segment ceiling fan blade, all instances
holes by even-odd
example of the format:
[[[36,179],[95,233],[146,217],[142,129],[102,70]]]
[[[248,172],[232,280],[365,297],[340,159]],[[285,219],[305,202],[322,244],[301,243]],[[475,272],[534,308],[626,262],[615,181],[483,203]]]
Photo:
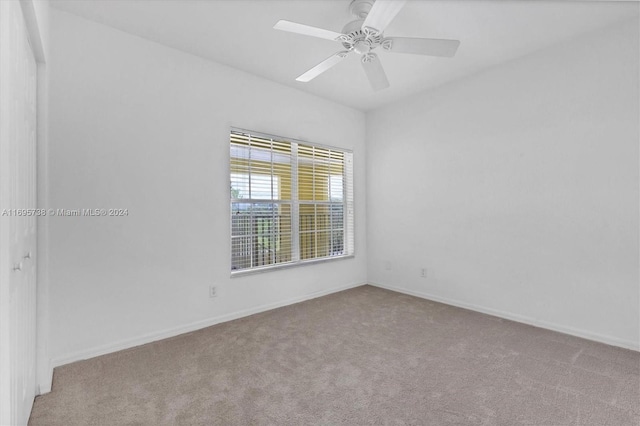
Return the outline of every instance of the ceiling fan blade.
[[[402,53],[417,54],[433,56],[450,57],[454,56],[460,44],[459,40],[434,39],[424,38],[415,38],[392,37],[384,39],[383,46],[384,49],[395,53]],[[390,44],[384,44],[389,40]]]
[[[308,82],[337,64],[347,57],[349,51],[342,51],[333,55],[320,63],[303,74],[299,76],[296,80],[302,82]]]
[[[361,61],[365,72],[370,83],[373,89],[376,91],[389,87],[389,83],[386,74],[378,57],[375,53],[370,53],[363,56]]]
[[[332,31],[311,26],[307,25],[284,20],[280,20],[275,24],[273,28],[280,30],[324,39],[333,40],[337,40],[343,34]]]
[[[362,26],[363,30],[366,29],[377,34],[381,34],[395,17],[405,4],[406,0],[376,0],[366,18]]]

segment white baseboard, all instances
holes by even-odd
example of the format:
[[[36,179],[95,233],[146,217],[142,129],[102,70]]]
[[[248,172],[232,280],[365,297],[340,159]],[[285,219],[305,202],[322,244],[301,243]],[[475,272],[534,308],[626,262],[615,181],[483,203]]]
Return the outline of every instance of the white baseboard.
[[[382,288],[389,290],[462,308],[498,317],[570,335],[631,350],[640,351],[640,343],[614,337],[591,332],[542,320],[509,312],[485,307],[439,296],[424,292],[419,292],[399,287],[370,282],[369,285]]]
[[[64,357],[53,359],[50,364],[50,373],[47,380],[39,384],[39,393],[44,394],[51,391],[54,368],[62,365],[134,347],[208,327],[214,325],[319,297],[368,284],[366,283],[352,283],[269,304],[262,305],[232,313],[219,316],[173,328],[147,334],[133,338],[76,352]],[[446,298],[423,292],[418,292],[399,287],[370,282],[369,285],[386,289],[392,291],[471,310],[514,321],[563,333],[611,345],[633,350],[640,351],[640,345],[636,342],[630,341],[544,321],[529,317]]]
[[[41,388],[41,394],[51,391],[53,368],[74,362],[142,345],[167,338],[194,331],[214,325],[293,304],[364,285],[367,283],[353,283],[296,297],[273,303],[261,305],[251,308],[215,317],[160,331],[150,333],[133,338],[76,352],[63,357],[52,359],[51,364],[51,376],[48,387],[44,384],[40,384]]]
[[[51,392],[52,387],[53,375],[53,366],[50,361],[47,367],[47,373],[40,375],[37,390],[36,395],[42,395]]]

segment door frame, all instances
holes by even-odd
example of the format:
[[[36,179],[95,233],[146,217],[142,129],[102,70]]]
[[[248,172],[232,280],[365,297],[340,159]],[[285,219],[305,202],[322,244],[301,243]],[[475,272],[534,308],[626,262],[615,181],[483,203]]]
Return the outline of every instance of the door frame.
[[[10,19],[6,12],[19,3],[37,68],[36,147],[36,196],[38,208],[46,208],[48,201],[48,76],[46,65],[48,53],[49,0],[0,0],[0,19],[5,20]],[[36,328],[36,394],[46,393],[51,390],[52,372],[48,350],[49,287],[48,282],[48,217],[39,217],[36,224],[37,233],[36,298],[36,311],[37,315]],[[10,411],[11,391],[8,380],[4,380],[10,372],[9,348],[6,343],[10,335],[8,316],[11,268],[12,262],[9,243],[9,223],[0,219],[0,424],[9,424],[11,415]],[[6,208],[9,194],[9,130],[4,117],[8,117],[8,103],[0,102],[0,210]],[[6,77],[13,52],[3,48],[0,57],[0,92],[6,92],[10,83]],[[0,25],[0,37],[5,38],[9,35],[8,25]]]

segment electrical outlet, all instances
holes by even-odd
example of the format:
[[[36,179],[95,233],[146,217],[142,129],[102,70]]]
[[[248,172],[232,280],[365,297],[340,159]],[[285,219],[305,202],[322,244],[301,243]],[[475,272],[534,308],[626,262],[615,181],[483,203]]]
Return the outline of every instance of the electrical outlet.
[[[427,276],[427,268],[423,268],[422,267],[421,272],[420,276],[423,278],[426,278]]]
[[[217,297],[217,287],[215,286],[210,286],[209,289],[209,296],[210,298],[214,298]]]

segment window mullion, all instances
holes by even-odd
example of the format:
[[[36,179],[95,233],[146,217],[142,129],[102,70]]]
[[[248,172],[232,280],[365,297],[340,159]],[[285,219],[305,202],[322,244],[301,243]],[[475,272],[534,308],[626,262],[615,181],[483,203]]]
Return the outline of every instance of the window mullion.
[[[353,184],[354,177],[353,166],[353,153],[345,153],[345,159],[344,157],[345,166],[344,171],[345,175],[344,179],[345,185],[345,191],[343,200],[345,208],[345,225],[344,232],[345,254],[349,255],[353,255],[355,251],[355,225]]]
[[[334,233],[333,226],[333,220],[332,187],[331,183],[332,159],[332,155],[331,150],[329,150],[328,169],[327,184],[328,190],[329,210],[328,208],[329,220],[329,235],[328,244],[329,256],[332,256],[334,252],[333,243],[333,237]]]
[[[270,139],[270,158],[271,162],[270,167],[270,171],[271,177],[270,177],[271,207],[271,220],[269,238],[269,249],[268,254],[270,263],[275,264],[277,263],[276,252],[276,237],[275,233],[276,225],[276,211],[279,211],[279,204],[277,209],[276,206],[274,192],[274,181],[275,177],[274,172],[274,148],[273,139]]]
[[[252,177],[251,179],[252,173],[252,144],[251,135],[249,135],[248,138],[248,198],[252,200]]]
[[[300,252],[299,206],[298,187],[298,144],[292,141],[291,146],[291,192],[292,216],[291,220],[292,232],[292,252],[291,254],[293,263],[299,261],[301,257]]]

